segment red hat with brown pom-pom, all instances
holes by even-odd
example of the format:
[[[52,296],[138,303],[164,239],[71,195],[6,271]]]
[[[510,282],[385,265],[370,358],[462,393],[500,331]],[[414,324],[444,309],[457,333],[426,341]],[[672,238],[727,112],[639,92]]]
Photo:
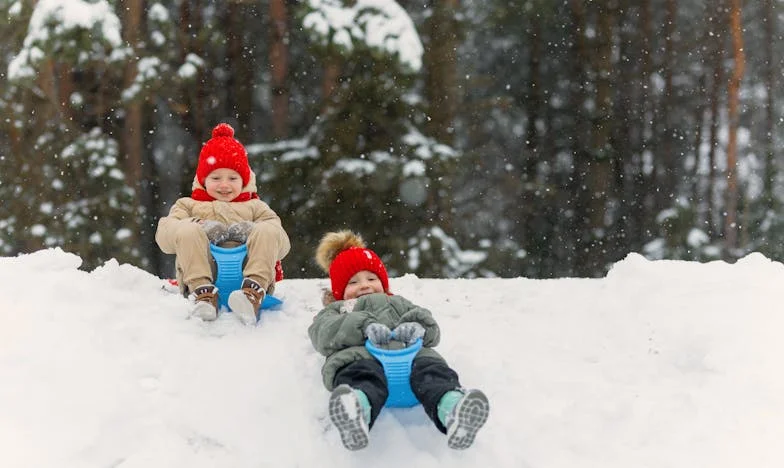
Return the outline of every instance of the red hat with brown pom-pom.
[[[212,130],[212,138],[205,143],[200,152],[196,175],[198,182],[203,186],[207,176],[216,169],[225,168],[234,170],[242,177],[243,187],[250,181],[251,171],[246,150],[242,144],[234,138],[234,130],[229,124],[221,123]]]
[[[377,275],[383,287],[384,292],[389,293],[389,283],[388,274],[383,262],[374,251],[367,248],[361,236],[349,230],[330,232],[324,235],[317,248],[315,260],[323,270],[329,274],[331,282],[331,291],[335,300],[343,300],[345,290],[352,276],[363,270],[369,271]]]

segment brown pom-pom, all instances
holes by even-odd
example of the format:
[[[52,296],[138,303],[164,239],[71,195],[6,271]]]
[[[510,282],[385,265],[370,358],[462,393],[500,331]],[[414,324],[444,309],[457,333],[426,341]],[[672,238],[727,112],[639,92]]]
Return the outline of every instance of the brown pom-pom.
[[[317,248],[315,258],[319,266],[328,274],[332,262],[340,252],[352,247],[358,247],[363,248],[367,246],[361,236],[349,230],[334,232],[330,232],[324,235]]]

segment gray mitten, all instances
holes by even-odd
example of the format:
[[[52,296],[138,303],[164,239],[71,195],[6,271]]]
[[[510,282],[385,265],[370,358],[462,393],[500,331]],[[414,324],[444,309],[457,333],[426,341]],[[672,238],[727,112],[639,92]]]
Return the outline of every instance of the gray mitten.
[[[370,323],[366,328],[364,332],[366,337],[369,339],[371,343],[375,345],[379,345],[388,344],[391,338],[391,331],[386,325],[378,323]]]
[[[416,322],[403,322],[396,327],[393,332],[394,339],[403,342],[407,345],[411,345],[418,339],[423,338],[425,334],[425,330],[423,326]]]
[[[226,226],[219,222],[212,220],[204,220],[199,223],[205,232],[209,240],[212,244],[219,245],[228,240],[228,231]]]
[[[228,240],[233,241],[240,243],[245,243],[248,237],[254,226],[254,223],[249,221],[241,221],[243,222],[234,223],[228,227]]]

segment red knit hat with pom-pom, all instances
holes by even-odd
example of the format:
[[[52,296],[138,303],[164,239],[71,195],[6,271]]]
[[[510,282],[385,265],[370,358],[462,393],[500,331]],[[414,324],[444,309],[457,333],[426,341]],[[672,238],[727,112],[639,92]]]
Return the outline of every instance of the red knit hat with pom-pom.
[[[382,284],[384,292],[389,293],[389,280],[387,271],[383,262],[375,252],[367,248],[365,243],[361,236],[349,230],[330,232],[324,235],[317,248],[315,259],[319,266],[328,273],[331,281],[331,291],[335,300],[343,300],[345,290],[352,276],[363,270],[369,271],[377,275]]]
[[[250,179],[251,171],[246,150],[242,144],[234,138],[234,130],[229,124],[221,123],[212,130],[212,138],[205,143],[200,152],[196,175],[198,182],[203,185],[207,176],[216,169],[227,168],[235,171],[242,177],[243,187],[247,185]]]
[[[388,274],[384,264],[377,254],[370,249],[359,247],[352,247],[340,252],[332,262],[328,272],[331,280],[332,292],[336,300],[342,300],[346,288],[351,278],[357,273],[364,270],[369,271],[377,275],[382,284],[384,292],[389,292],[389,285]]]

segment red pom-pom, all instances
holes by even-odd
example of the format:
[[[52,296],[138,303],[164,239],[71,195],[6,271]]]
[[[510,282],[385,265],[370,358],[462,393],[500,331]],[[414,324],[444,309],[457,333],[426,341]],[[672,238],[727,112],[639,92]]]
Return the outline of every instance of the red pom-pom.
[[[212,138],[221,137],[234,137],[234,129],[228,124],[224,123],[220,123],[213,129],[212,134]]]

